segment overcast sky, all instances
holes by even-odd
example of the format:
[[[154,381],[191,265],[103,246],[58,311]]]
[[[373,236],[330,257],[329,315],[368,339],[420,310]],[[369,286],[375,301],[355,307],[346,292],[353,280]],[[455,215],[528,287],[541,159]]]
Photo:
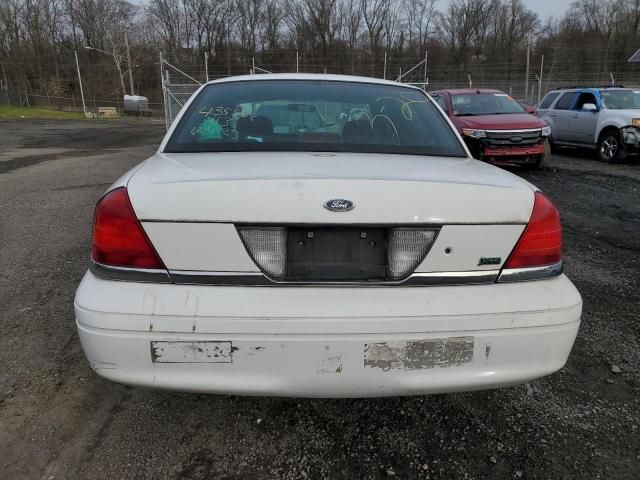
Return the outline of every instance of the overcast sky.
[[[534,11],[544,20],[549,17],[561,18],[568,9],[570,5],[575,0],[523,0],[527,7]],[[449,0],[440,0],[437,2],[438,8],[441,9],[451,1]]]

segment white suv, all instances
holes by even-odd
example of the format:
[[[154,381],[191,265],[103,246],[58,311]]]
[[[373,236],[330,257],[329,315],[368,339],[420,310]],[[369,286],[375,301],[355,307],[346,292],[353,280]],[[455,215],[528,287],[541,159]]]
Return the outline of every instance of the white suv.
[[[575,88],[548,92],[538,108],[538,115],[550,125],[552,132],[551,141],[552,147],[569,146],[595,148],[600,160],[606,162],[616,162],[623,161],[629,153],[637,153],[640,142],[640,90],[617,87],[601,87],[597,88]]]

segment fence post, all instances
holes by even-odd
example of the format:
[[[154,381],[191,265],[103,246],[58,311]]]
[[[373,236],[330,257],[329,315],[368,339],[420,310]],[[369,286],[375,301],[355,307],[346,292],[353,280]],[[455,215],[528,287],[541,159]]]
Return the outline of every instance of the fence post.
[[[386,79],[387,63],[387,53],[385,50],[384,56],[384,60],[383,75],[383,79]]]
[[[427,74],[428,64],[428,51],[429,50],[425,49],[425,55],[424,74],[424,88],[425,92],[427,90],[428,80]]]
[[[77,54],[77,50],[74,50],[74,54],[76,65],[81,96],[83,108],[83,113],[86,118],[86,107],[83,90],[82,80],[80,71],[78,58]]]
[[[168,130],[169,127],[168,120],[168,109],[165,89],[164,78],[164,63],[163,56],[161,51],[159,51],[160,71],[161,89],[161,93],[163,110],[165,118],[165,126]]]
[[[543,75],[544,59],[544,55],[542,55],[541,58],[540,76],[538,80],[538,101],[537,105],[539,105],[541,101],[541,95],[542,83]]]
[[[530,59],[531,47],[531,35],[529,34],[527,38],[527,43],[526,62],[525,85],[525,98],[528,98],[529,82]]]

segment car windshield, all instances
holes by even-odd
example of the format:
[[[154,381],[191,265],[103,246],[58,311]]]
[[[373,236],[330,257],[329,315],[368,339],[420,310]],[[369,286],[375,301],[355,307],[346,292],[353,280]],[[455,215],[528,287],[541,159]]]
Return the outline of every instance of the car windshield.
[[[470,94],[452,95],[452,102],[454,115],[459,116],[493,115],[504,114],[525,113],[524,108],[509,95],[502,93],[474,93]]]
[[[332,152],[336,151],[382,153],[421,154],[458,157],[466,157],[465,151],[453,130],[428,97],[417,89],[399,86],[326,80],[277,80],[269,79],[218,83],[206,86],[198,95],[182,117],[164,150],[168,152],[275,151],[309,151]]]
[[[640,91],[632,90],[603,90],[600,91],[602,102],[605,108],[610,109],[640,109]]]

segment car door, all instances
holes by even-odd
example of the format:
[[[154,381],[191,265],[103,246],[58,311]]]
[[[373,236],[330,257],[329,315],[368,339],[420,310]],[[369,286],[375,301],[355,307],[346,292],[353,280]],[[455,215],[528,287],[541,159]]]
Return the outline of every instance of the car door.
[[[578,92],[574,91],[570,91],[565,93],[559,98],[554,107],[549,113],[550,119],[554,126],[553,131],[553,140],[556,142],[572,142],[570,131],[570,124],[574,113],[572,109],[578,96]]]
[[[566,137],[573,142],[587,144],[593,144],[600,110],[596,96],[591,92],[580,92],[573,108],[571,118],[569,124],[569,131]],[[585,104],[594,104],[598,109],[596,112],[583,109]]]
[[[555,101],[561,94],[563,92],[559,92],[548,92],[543,99],[537,107],[538,116],[544,119],[544,117],[549,115],[550,108]]]

